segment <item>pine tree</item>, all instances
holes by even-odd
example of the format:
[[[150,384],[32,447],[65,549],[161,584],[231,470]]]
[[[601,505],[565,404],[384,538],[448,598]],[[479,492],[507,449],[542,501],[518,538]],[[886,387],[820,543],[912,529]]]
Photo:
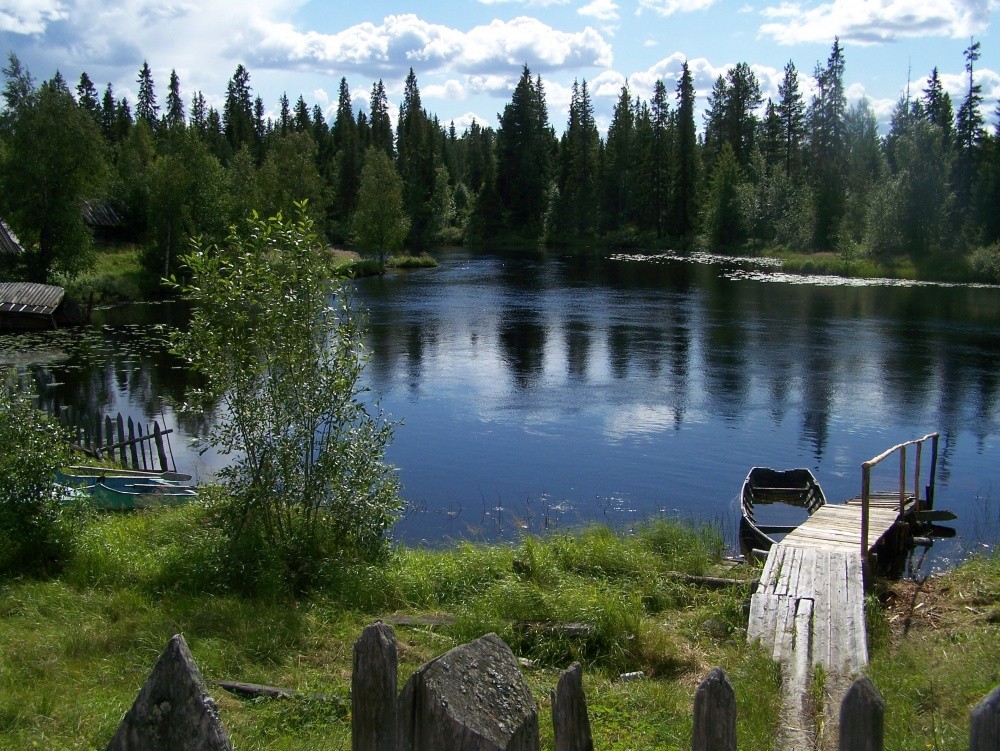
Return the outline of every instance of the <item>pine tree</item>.
[[[697,225],[697,204],[699,157],[694,115],[696,94],[688,62],[684,61],[676,92],[677,104],[675,133],[676,141],[674,170],[670,204],[671,214],[670,234],[682,238],[690,237]]]
[[[533,240],[541,236],[542,218],[552,173],[552,159],[557,147],[554,134],[549,124],[544,91],[540,78],[532,78],[530,69],[525,64],[510,101],[504,108],[496,138],[496,162],[495,185],[497,206],[507,231],[524,239]]]
[[[137,95],[135,115],[137,119],[145,121],[152,132],[156,131],[158,124],[158,114],[159,108],[156,101],[153,78],[148,62],[144,61],[138,75],[137,82],[139,86]]]
[[[338,177],[337,194],[342,216],[347,217],[355,211],[361,183],[361,173],[363,165],[363,159],[348,86],[346,78],[342,78],[340,82],[337,111],[332,131],[333,141],[338,167]]]
[[[287,93],[283,92],[279,102],[279,135],[286,135],[291,126],[292,120],[290,104]]]
[[[843,79],[845,64],[839,38],[836,38],[825,68],[817,65],[815,72],[817,92],[812,101],[809,113],[811,159],[811,169],[815,201],[816,229],[816,244],[820,250],[831,250],[835,248],[841,219],[844,212],[845,201],[843,167],[846,102]]]
[[[923,91],[923,105],[925,116],[931,124],[941,128],[946,146],[951,142],[954,114],[950,96],[944,89],[938,73],[938,69],[935,65],[930,76],[927,80],[927,87]]]
[[[972,42],[964,52],[965,60],[965,70],[968,76],[968,85],[966,97],[960,106],[956,118],[955,134],[957,150],[954,181],[958,207],[968,206],[972,197],[979,156],[979,147],[984,134],[981,106],[983,100],[981,84],[976,83],[974,77],[974,66],[981,56],[980,42]]]
[[[741,167],[747,167],[754,148],[758,122],[756,111],[763,102],[759,83],[748,63],[742,62],[737,64],[727,72],[727,98],[725,104],[723,128],[725,140],[731,144],[736,158]]]
[[[184,104],[180,92],[180,85],[179,78],[175,70],[171,70],[167,100],[167,110],[164,122],[167,128],[172,130],[184,128],[185,120]]]
[[[190,126],[200,137],[204,138],[206,125],[207,109],[205,98],[202,92],[198,91],[193,95],[190,116]]]
[[[784,146],[784,169],[786,177],[790,178],[798,174],[801,166],[801,153],[806,137],[806,106],[799,88],[797,71],[792,61],[789,61],[784,70],[784,76],[779,88],[779,101],[776,107],[776,113],[780,119]]]
[[[116,115],[116,102],[113,89],[112,84],[108,83],[105,89],[102,97],[101,114],[101,120],[100,124],[103,136],[109,143],[114,141]]]
[[[669,191],[671,160],[671,118],[667,90],[662,80],[658,79],[654,84],[653,96],[650,103],[651,149],[647,157],[648,165],[646,187],[651,205],[652,223],[658,239],[663,236],[669,208]]]
[[[244,144],[256,150],[252,91],[250,85],[250,74],[243,65],[239,64],[227,85],[227,93],[222,114],[223,131],[231,153],[236,153]],[[219,158],[225,163],[228,158],[228,153],[225,158]]]
[[[389,112],[387,96],[381,79],[373,86],[370,99],[370,121],[372,145],[376,148],[381,149],[391,157],[395,157],[391,120]]]
[[[403,181],[404,208],[411,220],[409,241],[420,248],[430,243],[433,235],[432,199],[436,184],[436,142],[431,121],[422,106],[416,75],[411,67],[405,83],[403,104],[400,111],[397,132],[397,167]]]
[[[627,81],[621,89],[608,131],[604,154],[602,215],[604,231],[613,232],[634,222],[635,216],[634,194],[636,189],[635,178],[636,159],[635,146],[636,133],[635,124],[635,113]]]
[[[599,205],[597,189],[597,175],[600,153],[600,138],[594,117],[594,111],[585,79],[581,84],[574,80],[572,90],[567,127],[563,135],[560,153],[560,166],[558,199],[554,203],[548,231],[550,241],[590,237],[596,229]]]
[[[101,103],[96,87],[86,72],[84,70],[81,74],[76,91],[77,96],[76,98],[78,106],[89,114],[94,120],[97,125],[100,125],[102,120]]]

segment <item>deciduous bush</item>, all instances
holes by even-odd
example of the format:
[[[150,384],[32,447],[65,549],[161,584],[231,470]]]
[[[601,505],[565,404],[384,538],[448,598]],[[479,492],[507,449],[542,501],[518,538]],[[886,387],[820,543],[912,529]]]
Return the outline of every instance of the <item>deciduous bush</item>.
[[[0,386],[0,443],[4,448],[0,453],[0,530],[0,576],[15,574],[48,574],[57,572],[67,561],[72,552],[73,533],[69,518],[60,501],[60,490],[56,484],[56,471],[66,463],[68,446],[63,439],[59,425],[34,407],[31,398],[21,389],[14,375],[8,375]]]
[[[192,277],[179,287],[194,306],[189,331],[178,335],[174,345],[204,377],[203,395],[218,408],[218,420],[210,440],[233,461],[219,473],[227,494],[219,514],[234,565],[253,579],[278,566],[286,582],[296,591],[311,587],[336,560],[378,557],[387,547],[386,532],[399,508],[395,471],[383,461],[394,427],[363,400],[359,379],[364,363],[361,319],[348,300],[348,287],[333,279],[329,259],[301,203],[295,220],[251,218],[241,230],[234,229],[222,245],[195,243],[185,259]]]

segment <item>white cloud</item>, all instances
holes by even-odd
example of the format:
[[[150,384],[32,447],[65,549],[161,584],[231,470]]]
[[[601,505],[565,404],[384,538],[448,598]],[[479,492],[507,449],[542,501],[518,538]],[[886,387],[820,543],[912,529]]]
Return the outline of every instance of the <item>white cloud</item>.
[[[669,16],[681,12],[687,12],[705,10],[711,7],[717,0],[639,0],[639,8],[637,12],[640,13],[644,10],[649,10],[663,16]]]
[[[387,16],[381,24],[362,23],[334,34],[298,31],[289,24],[261,20],[256,25],[257,39],[250,42],[262,61],[277,68],[292,64],[323,70],[327,67],[348,65],[361,69],[375,68],[403,70],[419,63],[422,73],[444,70],[473,74],[493,71],[498,67],[527,65],[548,70],[585,65],[608,66],[612,59],[612,48],[597,31],[590,27],[578,32],[560,31],[534,18],[522,16],[506,21],[498,20],[464,31],[424,21],[414,14]]]
[[[58,0],[0,0],[0,32],[9,32],[19,34],[42,34],[51,22],[66,19],[67,11],[64,5]]]
[[[786,2],[763,9],[762,14],[771,21],[760,26],[760,34],[769,37],[782,44],[794,44],[806,42],[828,42],[835,36],[856,44],[879,44],[905,37],[941,36],[955,38],[967,37],[983,31],[989,23],[991,9],[997,6],[995,0],[834,0],[811,8],[799,2]]]
[[[601,21],[617,21],[619,18],[619,5],[613,0],[593,0],[577,10],[580,15],[591,17]]]
[[[468,93],[465,86],[460,81],[453,79],[449,79],[442,84],[434,84],[426,86],[423,90],[423,95],[433,98],[437,98],[457,101],[468,99]]]
[[[449,123],[453,122],[458,134],[464,133],[474,122],[478,123],[481,127],[492,127],[496,124],[491,120],[487,119],[474,112],[467,112],[454,118]]]

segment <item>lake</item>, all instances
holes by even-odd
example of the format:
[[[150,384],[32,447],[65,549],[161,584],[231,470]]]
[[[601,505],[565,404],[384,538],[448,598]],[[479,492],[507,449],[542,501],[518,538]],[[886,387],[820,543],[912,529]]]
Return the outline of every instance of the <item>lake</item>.
[[[442,249],[439,268],[389,274],[355,283],[357,305],[367,311],[370,360],[364,379],[389,417],[400,422],[388,458],[398,468],[408,509],[393,535],[410,543],[442,544],[455,539],[512,539],[521,534],[597,521],[621,526],[663,515],[720,525],[735,545],[739,488],[750,466],[810,467],[833,503],[860,492],[860,464],[896,443],[939,430],[941,437],[936,506],[958,512],[958,537],[935,544],[936,566],[993,546],[1000,532],[1000,288],[898,284],[784,276],[776,269],[731,259],[602,253],[500,252]],[[166,330],[185,321],[183,305],[160,304],[101,310],[98,323],[86,330],[0,336],[0,363],[36,375],[49,402],[158,420],[175,430],[170,443],[179,469],[207,481],[223,460],[203,444],[209,421],[178,413],[189,378],[181,363],[165,350]],[[880,478],[887,488],[896,483],[896,464]]]

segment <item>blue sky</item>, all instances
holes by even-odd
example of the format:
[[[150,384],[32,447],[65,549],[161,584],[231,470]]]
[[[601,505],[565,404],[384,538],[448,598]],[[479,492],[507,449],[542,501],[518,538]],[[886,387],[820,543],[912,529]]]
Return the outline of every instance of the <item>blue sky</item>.
[[[604,130],[626,79],[634,96],[648,98],[658,77],[673,92],[683,60],[688,59],[702,104],[715,78],[736,62],[749,62],[759,77],[765,97],[775,97],[785,63],[794,61],[804,90],[810,91],[815,64],[825,62],[836,34],[844,47],[849,99],[867,96],[883,122],[907,87],[917,96],[935,65],[957,105],[966,90],[963,53],[973,35],[983,48],[975,73],[985,95],[984,113],[992,124],[1000,92],[1000,34],[991,33],[1000,0],[737,0],[498,0],[361,2],[282,0],[123,0],[114,4],[93,0],[0,0],[0,55],[14,51],[38,81],[60,70],[73,88],[84,70],[102,91],[110,81],[117,95],[134,99],[137,72],[146,59],[153,71],[158,99],[163,103],[171,69],[177,69],[186,105],[199,89],[211,105],[220,106],[228,79],[240,62],[251,72],[251,86],[273,116],[282,92],[333,111],[341,77],[346,77],[357,107],[366,107],[373,81],[383,79],[395,110],[410,66],[415,70],[424,108],[461,132],[472,118],[494,127],[525,62],[544,82],[552,125],[563,130],[573,79],[588,81],[600,127]]]

